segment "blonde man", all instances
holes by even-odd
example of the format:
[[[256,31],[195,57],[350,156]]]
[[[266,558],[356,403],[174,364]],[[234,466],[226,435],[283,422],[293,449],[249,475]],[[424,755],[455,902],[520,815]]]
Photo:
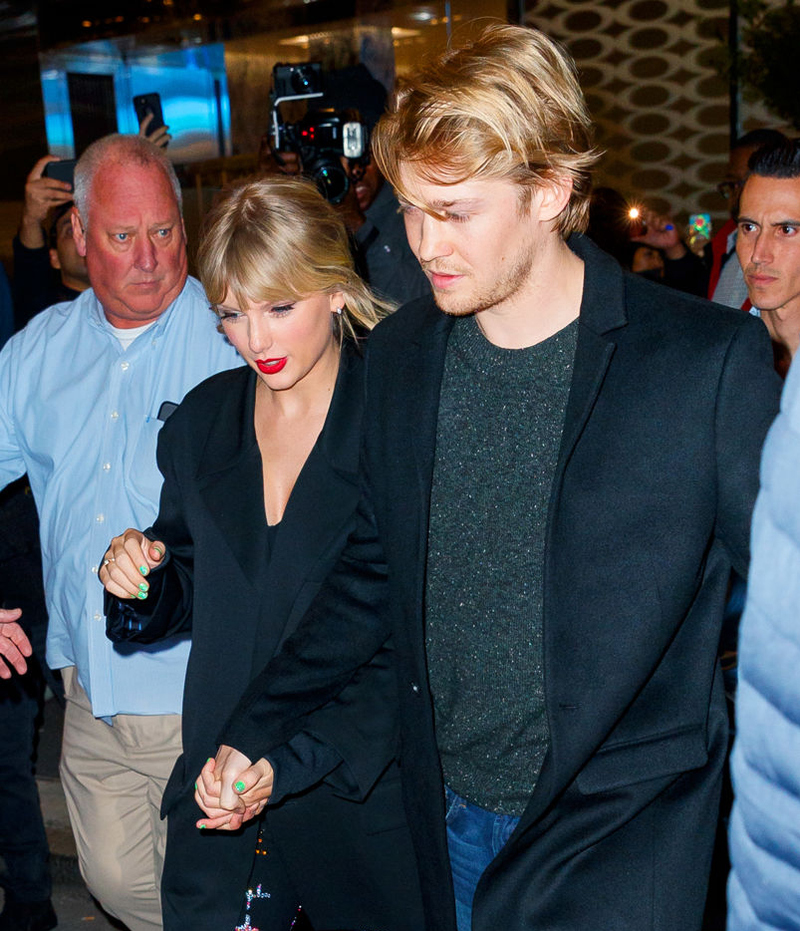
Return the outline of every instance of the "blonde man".
[[[568,55],[537,31],[496,25],[437,58],[406,84],[374,138],[375,161],[400,194],[410,243],[432,285],[434,297],[409,304],[374,329],[369,352],[361,528],[280,662],[257,718],[275,743],[292,734],[297,723],[276,713],[275,701],[305,691],[312,707],[394,632],[399,664],[402,773],[430,929],[632,931],[701,928],[727,738],[727,719],[715,655],[730,566],[746,569],[750,513],[757,487],[758,455],[779,395],[765,332],[753,321],[629,275],[582,237],[595,153],[585,105]]]

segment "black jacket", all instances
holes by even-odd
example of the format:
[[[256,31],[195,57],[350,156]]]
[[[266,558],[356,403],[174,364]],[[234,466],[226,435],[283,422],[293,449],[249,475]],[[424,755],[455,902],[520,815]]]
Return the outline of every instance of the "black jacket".
[[[162,811],[168,818],[168,841],[162,889],[166,928],[233,929],[243,900],[256,842],[252,825],[236,834],[198,831],[194,824],[202,814],[193,799],[193,784],[207,758],[216,754],[218,733],[229,718],[236,721],[239,698],[297,623],[339,555],[353,524],[358,497],[357,466],[363,399],[363,360],[354,348],[346,344],[334,395],[324,427],[298,478],[276,535],[271,559],[267,564],[262,465],[253,420],[257,375],[247,367],[212,376],[191,392],[162,428],[157,458],[164,477],[159,516],[147,536],[166,542],[169,554],[162,570],[150,574],[151,592],[147,602],[111,602],[108,623],[116,638],[146,643],[190,630],[192,642],[184,695],[182,753],[166,789]],[[337,701],[334,712],[325,708],[310,717],[305,731],[334,748],[343,762],[322,783],[267,810],[268,846],[286,868],[286,876],[316,929],[374,928],[416,931],[420,927],[418,887],[401,800],[394,709],[396,690],[389,650],[382,650]],[[409,910],[396,913],[395,902],[405,897]],[[276,788],[281,789],[281,769],[277,767]]]
[[[757,489],[760,448],[780,396],[766,332],[758,321],[631,276],[581,236],[569,243],[585,262],[585,280],[572,382],[547,520],[543,601],[544,676],[550,747],[521,823],[482,877],[475,896],[474,931],[610,931],[696,931],[701,925],[727,741],[727,719],[716,654],[730,567],[747,570],[750,517]],[[303,622],[268,669],[270,686],[244,696],[241,716],[225,737],[235,747],[258,722],[260,737],[278,744],[303,726],[303,712],[334,692],[390,632],[395,639],[399,672],[404,796],[420,867],[428,931],[453,931],[454,914],[445,840],[442,788],[424,651],[424,607],[427,525],[440,385],[451,320],[423,299],[400,310],[377,328],[370,340],[363,455],[364,489],[359,522],[340,561]],[[339,670],[322,664],[319,643],[335,639]]]

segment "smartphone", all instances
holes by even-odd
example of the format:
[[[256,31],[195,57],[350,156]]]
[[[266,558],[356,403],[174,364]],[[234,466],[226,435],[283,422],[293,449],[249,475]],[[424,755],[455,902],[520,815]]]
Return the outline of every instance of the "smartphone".
[[[74,170],[76,163],[76,159],[67,159],[63,160],[48,162],[43,171],[43,176],[68,183],[74,188]]]
[[[689,222],[690,231],[707,239],[711,239],[711,218],[709,213],[698,213],[690,215]]]
[[[156,92],[133,96],[133,104],[136,114],[138,124],[140,125],[147,115],[152,113],[153,117],[147,129],[147,135],[151,136],[156,130],[165,125],[161,101],[160,94]]]

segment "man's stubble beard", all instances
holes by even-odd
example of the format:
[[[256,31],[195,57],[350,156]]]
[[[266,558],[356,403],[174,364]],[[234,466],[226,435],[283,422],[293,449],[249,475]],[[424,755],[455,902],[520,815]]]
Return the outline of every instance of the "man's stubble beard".
[[[527,243],[516,254],[512,265],[504,275],[474,294],[461,297],[454,294],[452,303],[448,302],[447,291],[439,292],[432,288],[435,302],[444,313],[454,316],[465,316],[491,309],[517,295],[527,284],[534,272],[537,258],[541,251],[541,245],[535,241],[533,237],[529,237]]]

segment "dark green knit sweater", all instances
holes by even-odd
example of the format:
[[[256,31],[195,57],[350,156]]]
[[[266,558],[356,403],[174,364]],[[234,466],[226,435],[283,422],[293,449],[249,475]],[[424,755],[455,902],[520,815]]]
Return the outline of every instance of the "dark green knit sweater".
[[[534,347],[517,350],[499,349],[483,337],[473,316],[455,322],[448,344],[440,402],[431,505],[426,602],[428,664],[436,714],[437,737],[446,781],[455,792],[487,810],[520,816],[538,776],[548,743],[542,660],[542,585],[544,537],[550,493],[559,448],[577,338],[577,321]]]

